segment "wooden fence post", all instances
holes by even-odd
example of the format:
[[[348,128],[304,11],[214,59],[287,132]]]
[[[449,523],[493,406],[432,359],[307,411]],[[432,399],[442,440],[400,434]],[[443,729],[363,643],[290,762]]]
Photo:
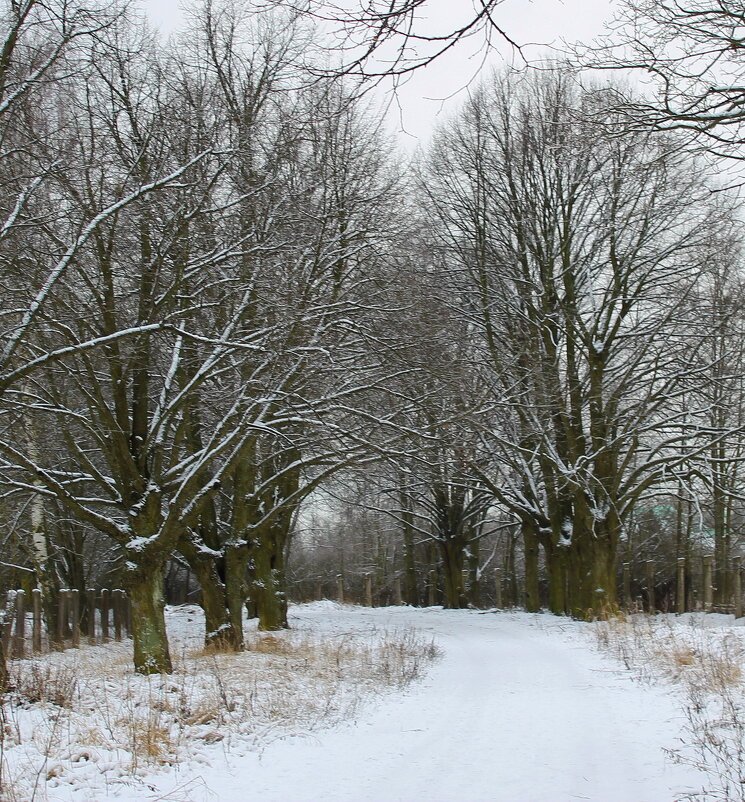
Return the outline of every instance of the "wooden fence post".
[[[113,619],[114,633],[114,637],[117,642],[122,641],[122,630],[123,594],[122,590],[117,589],[112,592]]]
[[[15,599],[15,635],[13,645],[13,655],[17,658],[23,658],[25,655],[25,618],[26,614],[25,593],[23,590],[18,590]]]
[[[101,590],[101,629],[102,633],[101,637],[102,643],[107,643],[110,637],[109,624],[110,599],[109,590],[105,588]]]
[[[713,604],[713,589],[712,585],[713,571],[713,556],[705,556],[703,559],[703,580],[704,612],[711,612]]]
[[[679,557],[677,560],[677,573],[676,596],[676,613],[679,615],[685,612],[685,600],[686,596],[685,591],[685,577],[686,557]]]
[[[94,645],[96,642],[96,591],[92,588],[88,588],[86,591],[86,602],[88,611],[87,628],[89,644]]]
[[[71,631],[72,648],[80,648],[80,594],[78,589],[72,589],[70,592],[70,605]]]
[[[648,559],[645,563],[645,571],[647,595],[648,609],[649,614],[656,614],[655,595],[655,578],[654,561]]]
[[[42,593],[40,588],[34,588],[32,591],[32,651],[37,654],[41,652],[42,648]]]
[[[364,575],[364,586],[365,602],[365,606],[369,607],[373,606],[372,579],[372,575],[368,573]]]
[[[337,577],[337,600],[339,604],[344,604],[344,584],[343,577],[340,573]]]
[[[15,608],[15,591],[10,590],[7,592],[5,605],[1,622],[2,626],[0,633],[0,646],[3,650],[3,654],[6,659],[10,657]]]
[[[63,649],[67,631],[68,603],[69,590],[65,589],[61,589],[58,593],[57,618],[56,648]]]
[[[736,618],[741,618],[743,614],[742,583],[742,557],[736,557],[733,562],[733,583],[734,605],[734,614]]]
[[[315,601],[319,601],[323,599],[323,584],[322,580],[316,580],[315,585]]]

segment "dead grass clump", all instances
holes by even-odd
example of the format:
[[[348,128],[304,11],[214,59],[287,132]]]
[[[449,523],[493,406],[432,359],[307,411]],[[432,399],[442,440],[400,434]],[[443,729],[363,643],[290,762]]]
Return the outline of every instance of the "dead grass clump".
[[[77,680],[75,672],[71,667],[63,665],[59,666],[39,661],[18,661],[11,665],[11,684],[13,697],[20,703],[33,704],[52,704],[62,708],[72,709],[77,688]]]
[[[249,650],[262,654],[285,655],[296,654],[299,648],[303,645],[293,640],[281,637],[273,633],[257,633],[248,646]]]
[[[745,693],[743,669],[745,645],[739,629],[706,627],[704,619],[690,618],[686,625],[671,617],[639,615],[624,621],[610,621],[596,624],[598,645],[619,659],[641,679],[669,681],[679,688],[684,719],[682,747],[666,750],[673,760],[696,768],[709,776],[709,786],[700,792],[681,796],[679,800],[737,800],[745,802]]]
[[[117,721],[117,728],[126,733],[128,738],[127,749],[131,759],[131,770],[135,773],[141,764],[150,766],[172,762],[174,757],[174,743],[171,737],[171,726],[166,716],[160,711],[150,709],[142,715],[130,715],[122,717]]]
[[[726,687],[740,684],[743,678],[742,665],[745,658],[745,645],[736,633],[728,629],[697,626],[695,622],[683,626],[670,617],[662,616],[634,615],[624,620],[616,619],[595,623],[594,630],[598,646],[619,660],[639,678],[652,681],[662,679],[714,692]]]

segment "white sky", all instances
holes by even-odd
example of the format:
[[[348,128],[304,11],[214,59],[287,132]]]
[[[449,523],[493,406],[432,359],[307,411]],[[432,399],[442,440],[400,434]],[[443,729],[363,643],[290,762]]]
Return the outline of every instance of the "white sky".
[[[390,113],[390,128],[399,135],[403,145],[413,147],[426,141],[437,119],[457,107],[464,97],[464,88],[472,81],[484,62],[483,52],[474,52],[476,45],[475,41],[472,46],[465,44],[426,68],[417,72],[397,92]],[[610,16],[613,0],[506,0],[500,5],[497,21],[513,40],[524,46],[529,57],[538,57],[551,44],[560,45],[561,40],[587,42],[601,32],[603,22]],[[139,0],[153,23],[168,33],[177,31],[183,20],[180,0]],[[454,5],[465,0],[430,0],[426,7],[434,29],[439,31],[447,24]],[[508,63],[512,57],[511,49],[503,44],[500,53],[490,55],[489,64]]]

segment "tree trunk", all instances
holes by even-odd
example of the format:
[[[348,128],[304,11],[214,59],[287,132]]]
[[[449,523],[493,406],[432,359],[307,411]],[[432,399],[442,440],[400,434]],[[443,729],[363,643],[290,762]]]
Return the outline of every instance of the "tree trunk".
[[[4,653],[2,648],[0,646],[0,701],[2,700],[2,696],[8,688],[9,684],[9,677]]]
[[[213,562],[197,561],[192,567],[201,587],[201,603],[205,616],[205,647],[216,651],[241,651],[244,647],[242,628],[233,626],[233,622],[229,613],[227,604],[226,589]]]
[[[569,612],[574,618],[584,619],[608,615],[617,608],[616,589],[616,546],[615,539],[608,523],[597,522],[594,528],[587,526],[588,521],[575,518],[575,525],[572,546],[569,552],[568,590],[569,596]]]
[[[276,527],[267,527],[252,545],[250,550],[251,556],[253,577],[251,582],[249,595],[255,604],[259,620],[259,629],[263,631],[274,631],[288,628],[286,594],[284,589],[283,538],[277,536]]]
[[[556,615],[564,615],[568,614],[567,591],[567,548],[560,545],[554,545],[548,549],[544,549],[549,577],[549,609]]]
[[[540,606],[538,565],[539,561],[539,541],[534,527],[529,521],[524,521],[521,528],[523,540],[525,568],[525,609],[529,612],[539,612]]]
[[[717,609],[729,604],[731,598],[730,579],[730,541],[728,529],[726,523],[726,495],[723,484],[721,461],[724,457],[724,448],[716,448],[715,457],[719,457],[720,462],[715,463],[715,474],[714,485],[712,489],[713,503],[714,553],[715,560],[714,583],[714,604]]]
[[[450,609],[459,609],[466,606],[463,590],[463,544],[460,538],[452,538],[440,542],[442,558],[442,564],[444,580],[444,607]]]
[[[467,566],[469,579],[467,598],[468,604],[475,609],[481,607],[481,587],[479,567],[479,562],[480,540],[477,538],[472,538],[469,545],[469,550],[467,562]]]
[[[405,599],[407,604],[413,606],[418,606],[419,602],[417,583],[414,537],[414,531],[411,519],[411,513],[407,506],[409,500],[403,492],[401,498],[404,544],[404,585]]]
[[[242,625],[236,626],[228,608],[227,589],[218,569],[218,557],[211,553],[205,553],[197,549],[186,535],[181,540],[178,548],[197,578],[201,589],[201,599],[200,604],[205,614],[205,648],[220,651],[240,651],[244,648]]]
[[[228,543],[225,548],[225,578],[226,598],[229,621],[232,629],[239,637],[242,649],[244,644],[243,633],[243,610],[246,599],[246,574],[248,558],[248,552],[246,544],[236,545]]]
[[[142,674],[171,673],[172,667],[165,623],[163,589],[164,562],[151,560],[148,564],[139,566],[131,571],[128,576],[129,591],[132,607],[132,624],[134,647],[134,665],[137,672]]]

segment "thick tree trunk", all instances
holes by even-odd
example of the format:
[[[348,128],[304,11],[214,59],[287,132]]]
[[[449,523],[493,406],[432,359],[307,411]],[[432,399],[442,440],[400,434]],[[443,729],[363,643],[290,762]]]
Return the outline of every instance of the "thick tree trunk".
[[[172,668],[164,616],[163,578],[164,572],[164,563],[152,560],[146,564],[139,566],[128,575],[129,592],[132,606],[132,624],[134,647],[134,665],[137,672],[143,674],[172,673]]]
[[[284,584],[283,548],[284,540],[277,532],[267,529],[251,547],[252,570],[253,576],[249,594],[256,607],[259,620],[259,629],[263,631],[274,631],[288,628],[287,611],[287,602]]]
[[[555,615],[564,615],[568,614],[567,591],[567,547],[555,545],[545,551],[546,560],[549,578],[549,608]]]
[[[240,651],[244,647],[242,628],[234,626],[228,611],[226,589],[220,577],[214,564],[199,561],[192,566],[200,585],[202,593],[201,603],[205,616],[205,647],[216,651]]]
[[[227,589],[218,569],[218,557],[212,553],[204,553],[199,550],[184,536],[179,543],[179,550],[196,576],[201,588],[201,599],[200,604],[205,614],[205,648],[220,651],[240,651],[244,647],[242,625],[235,626],[228,607]]]
[[[246,602],[246,574],[248,557],[246,545],[227,544],[225,548],[225,578],[226,598],[229,621],[232,629],[240,639],[242,649],[244,644],[243,633],[243,609]]]
[[[612,537],[605,531],[598,532],[586,531],[578,532],[575,522],[575,531],[568,561],[568,573],[569,613],[576,618],[583,619],[606,616],[617,609],[616,579],[616,547]]]
[[[534,527],[530,522],[524,521],[521,528],[522,532],[524,551],[525,575],[525,609],[529,612],[536,612],[540,610],[539,580],[538,570],[539,560],[539,541]]]
[[[467,606],[464,594],[463,583],[463,561],[464,557],[463,542],[459,538],[440,541],[444,582],[444,608],[457,609]]]

